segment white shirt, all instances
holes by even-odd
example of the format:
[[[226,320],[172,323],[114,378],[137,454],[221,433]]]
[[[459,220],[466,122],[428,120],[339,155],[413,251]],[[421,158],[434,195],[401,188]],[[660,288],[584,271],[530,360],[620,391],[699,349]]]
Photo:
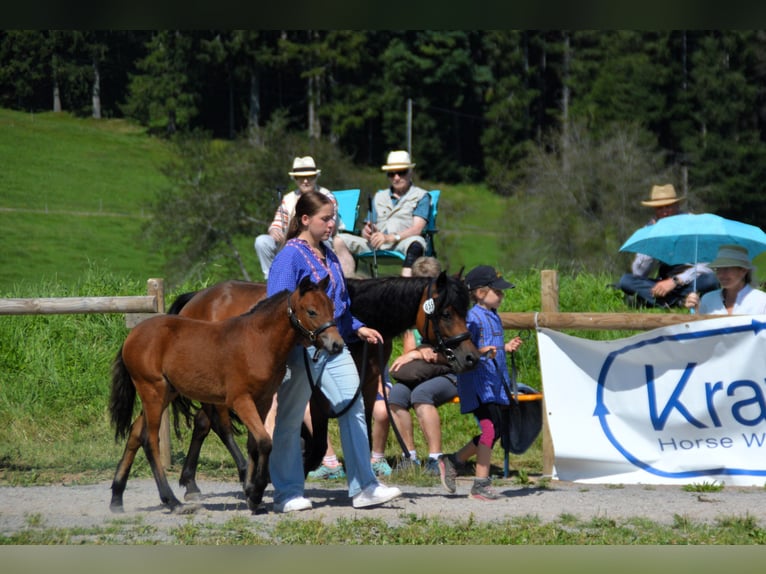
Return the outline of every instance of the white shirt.
[[[748,284],[738,292],[734,306],[732,310],[732,315],[747,315],[766,314],[766,293]],[[728,313],[723,301],[722,289],[717,289],[703,295],[700,302],[699,313],[702,314],[723,315]]]

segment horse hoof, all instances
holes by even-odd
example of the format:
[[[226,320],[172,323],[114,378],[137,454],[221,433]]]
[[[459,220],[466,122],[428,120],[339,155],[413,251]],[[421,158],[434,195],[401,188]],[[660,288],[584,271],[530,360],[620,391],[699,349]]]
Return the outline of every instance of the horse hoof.
[[[110,504],[110,511],[113,513],[124,513],[124,508],[122,504]]]
[[[171,510],[172,513],[178,515],[187,515],[195,513],[202,508],[202,504],[196,504],[192,503],[190,504],[182,504],[178,505]]]
[[[198,492],[186,492],[184,496],[184,500],[188,502],[193,502],[202,500],[202,496],[201,492],[197,491]]]
[[[253,501],[247,498],[247,504],[249,508],[253,514],[257,514],[259,512],[265,511],[265,506],[262,500],[257,501]]]

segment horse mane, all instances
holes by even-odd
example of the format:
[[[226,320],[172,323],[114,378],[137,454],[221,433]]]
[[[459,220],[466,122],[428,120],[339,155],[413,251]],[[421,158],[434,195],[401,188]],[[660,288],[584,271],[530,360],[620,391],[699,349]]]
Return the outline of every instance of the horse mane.
[[[347,278],[347,286],[351,303],[351,311],[353,315],[366,324],[376,329],[386,338],[397,336],[414,325],[423,292],[432,280],[428,277],[411,277],[392,276],[366,279]],[[433,295],[439,294],[439,308],[445,305],[454,307],[455,311],[463,317],[467,314],[469,303],[469,292],[462,280],[457,277],[444,273],[438,278],[433,280]]]
[[[266,312],[280,305],[284,299],[286,299],[290,294],[292,292],[286,289],[281,291],[259,301],[246,312],[239,316],[244,317],[263,310]]]

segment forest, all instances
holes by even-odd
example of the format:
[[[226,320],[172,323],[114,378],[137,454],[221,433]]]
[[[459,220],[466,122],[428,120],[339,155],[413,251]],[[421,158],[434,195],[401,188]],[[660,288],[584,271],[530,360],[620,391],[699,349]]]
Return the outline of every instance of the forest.
[[[653,183],[673,182],[695,211],[708,211],[758,225],[766,215],[761,189],[766,161],[766,32],[757,30],[594,31],[590,30],[272,30],[6,30],[0,32],[0,107],[23,111],[64,111],[89,118],[130,118],[156,137],[169,138],[191,133],[221,140],[265,142],[267,127],[278,118],[281,128],[332,146],[359,166],[379,166],[389,149],[410,148],[422,178],[453,183],[482,182],[499,195],[520,197],[525,208],[508,215],[536,248],[534,260],[571,261],[593,250],[613,252],[646,213],[639,205]],[[530,213],[534,213],[535,228],[527,227]]]

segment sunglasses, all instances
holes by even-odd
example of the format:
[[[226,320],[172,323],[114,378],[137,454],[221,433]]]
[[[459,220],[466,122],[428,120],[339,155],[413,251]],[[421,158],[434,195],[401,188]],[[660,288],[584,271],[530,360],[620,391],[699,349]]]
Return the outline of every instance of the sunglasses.
[[[406,176],[409,172],[409,169],[403,169],[405,170],[391,171],[387,172],[387,177],[392,178],[397,175],[402,178]]]

